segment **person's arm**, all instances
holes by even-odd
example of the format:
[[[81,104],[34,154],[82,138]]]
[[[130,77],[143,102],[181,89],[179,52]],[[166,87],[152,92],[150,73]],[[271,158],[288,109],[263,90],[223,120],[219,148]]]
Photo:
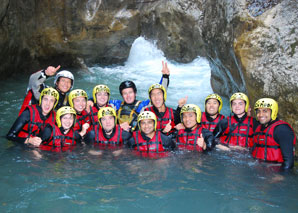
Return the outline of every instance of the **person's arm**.
[[[206,144],[206,150],[208,151],[213,149],[215,145],[215,136],[214,138],[212,131],[211,133],[208,129],[204,129],[203,127],[202,131],[202,135]]]
[[[48,77],[55,75],[58,70],[60,69],[60,65],[57,67],[49,66],[47,69],[43,70],[37,72],[32,74],[29,79],[28,89],[32,89],[33,94],[36,100],[39,100],[40,93],[43,88],[45,88],[45,87],[44,83]]]
[[[160,82],[158,83],[164,86],[166,90],[167,90],[167,89],[169,85],[169,81],[170,71],[167,65],[167,62],[162,61],[162,77]]]
[[[162,142],[164,148],[173,150],[174,149],[176,144],[175,143],[172,139],[172,138],[167,136],[163,134],[161,134],[161,138]]]
[[[126,145],[132,136],[132,134],[131,133],[124,130],[122,130],[122,134],[123,144]]]
[[[18,133],[21,131],[25,124],[27,124],[30,120],[30,113],[28,109],[26,109],[16,120],[9,131],[6,136],[7,139],[10,140],[17,142],[24,143],[26,142],[27,138],[24,138],[18,137]]]
[[[132,137],[127,141],[126,146],[129,148],[133,148],[135,145],[135,141],[133,137]]]
[[[213,134],[215,138],[219,138],[224,132],[227,128],[228,126],[228,122],[227,118],[225,118],[220,121],[219,122],[216,126],[213,132]]]
[[[286,124],[284,124],[276,127],[275,127],[273,135],[274,139],[277,143],[279,143],[283,158],[284,161],[282,165],[282,170],[288,170],[294,167],[294,151],[293,142],[295,135],[295,134],[291,128]]]
[[[52,134],[53,129],[51,125],[49,124],[47,124],[45,128],[40,132],[39,136],[41,139],[43,143],[49,142],[50,139]]]

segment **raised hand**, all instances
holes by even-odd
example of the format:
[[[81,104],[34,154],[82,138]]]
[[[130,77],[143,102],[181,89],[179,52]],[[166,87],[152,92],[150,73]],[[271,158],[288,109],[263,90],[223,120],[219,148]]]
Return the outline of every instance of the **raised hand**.
[[[197,145],[203,149],[204,150],[206,150],[206,144],[202,135],[202,133],[201,133],[199,138],[197,140]]]
[[[161,71],[163,75],[165,74],[166,75],[170,75],[170,71],[167,65],[167,62],[162,61],[162,71]]]
[[[178,100],[178,105],[180,108],[184,106],[182,105],[184,105],[187,103],[188,97],[188,96],[186,96]]]
[[[168,124],[167,122],[167,124],[163,130],[161,130],[165,133],[166,133],[170,132],[172,128],[171,124],[171,120],[170,119]]]
[[[60,68],[61,66],[60,65],[56,67],[56,68],[52,66],[50,66],[45,70],[45,74],[48,76],[52,76],[56,74],[56,73]]]
[[[131,128],[131,127],[128,122],[125,122],[121,124],[120,123],[120,127],[124,130],[129,132]]]

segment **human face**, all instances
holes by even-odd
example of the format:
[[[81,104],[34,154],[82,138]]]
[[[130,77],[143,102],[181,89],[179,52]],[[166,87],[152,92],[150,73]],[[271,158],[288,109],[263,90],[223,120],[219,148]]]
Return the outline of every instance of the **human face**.
[[[232,103],[231,108],[232,106],[232,111],[236,116],[241,117],[245,114],[245,101],[240,99],[235,99],[237,100],[233,100]]]
[[[106,116],[105,116],[101,118],[101,121],[102,127],[105,131],[106,132],[111,132],[115,126],[115,120],[114,116],[110,115]]]
[[[196,118],[196,113],[194,112],[184,112],[182,117],[184,126],[187,128],[191,128],[195,127],[197,123]]]
[[[70,129],[73,125],[74,121],[74,115],[70,113],[69,113],[67,114],[66,114],[62,116],[61,117],[61,126],[66,130]]]
[[[271,118],[271,109],[267,108],[258,108],[256,112],[257,113],[257,117],[258,121],[262,124],[268,124],[266,123],[270,122]]]
[[[58,90],[62,92],[62,93],[66,93],[70,90],[72,81],[71,79],[63,77],[60,77],[57,82],[56,85]]]
[[[132,104],[135,100],[136,96],[136,94],[133,89],[134,88],[125,88],[127,89],[123,89],[122,92],[122,96],[124,100],[124,102],[128,104]]]
[[[207,113],[212,116],[216,115],[218,114],[219,104],[218,100],[213,98],[209,98],[211,99],[208,99],[205,106],[206,108]]]
[[[87,101],[86,103],[86,98],[84,97],[78,97],[73,99],[73,103],[74,109],[75,109],[77,113],[81,113],[86,107]]]
[[[155,130],[154,132],[154,120],[150,119],[143,119],[145,120],[141,120],[140,123],[141,132],[145,133],[144,134],[148,136],[149,134],[149,136],[153,134],[154,134]]]
[[[56,101],[56,99],[52,96],[48,95],[44,95],[41,102],[42,113],[44,116],[48,115],[53,108]]]
[[[153,105],[154,106],[159,109],[160,108],[164,106],[164,98],[163,91],[160,89],[153,89],[150,94],[151,101]]]
[[[108,93],[103,91],[96,93],[96,101],[97,105],[101,107],[101,106],[105,106],[107,104],[109,97]]]

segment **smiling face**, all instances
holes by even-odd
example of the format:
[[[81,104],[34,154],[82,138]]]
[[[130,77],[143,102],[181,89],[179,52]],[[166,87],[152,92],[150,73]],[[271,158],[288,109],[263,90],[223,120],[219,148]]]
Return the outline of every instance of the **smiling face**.
[[[184,126],[187,128],[192,128],[196,126],[197,122],[196,113],[194,112],[184,112],[182,117]]]
[[[134,88],[125,88],[127,89],[123,89],[122,92],[122,96],[124,100],[124,102],[128,104],[132,104],[135,100],[136,98],[136,94],[133,89]]]
[[[76,97],[78,98],[74,98],[73,101],[73,106],[77,113],[81,113],[86,107],[87,102],[85,97]]]
[[[60,120],[61,118],[61,126],[66,130],[70,129],[73,125],[74,121],[74,115],[70,113],[69,113],[67,114],[66,114],[62,116],[61,116]]]
[[[105,106],[107,104],[109,97],[108,93],[103,91],[99,92],[97,92],[96,95],[96,104],[100,107]]]
[[[233,100],[231,105],[232,111],[236,116],[241,117],[245,114],[245,106],[246,104],[244,100],[238,99],[234,99],[236,100]]]
[[[42,114],[46,116],[47,115],[48,115],[53,108],[56,101],[56,99],[52,96],[48,95],[44,95],[41,102]]]
[[[212,116],[213,116],[218,114],[219,104],[218,100],[213,98],[211,98],[206,101],[206,105],[205,105],[207,113]]]
[[[164,106],[164,95],[162,90],[160,89],[153,89],[150,93],[150,98],[153,105],[154,106],[159,109],[160,108]]]
[[[57,82],[56,85],[57,89],[63,93],[67,93],[70,89],[72,84],[72,80],[68,78],[62,77],[60,77]]]
[[[145,119],[140,121],[140,126],[141,132],[142,132],[149,137],[151,137],[151,135],[153,135],[155,131],[154,130],[155,125],[154,120],[150,119]]]
[[[108,116],[105,116],[100,119],[102,126],[102,127],[105,131],[107,133],[111,133],[111,132],[115,126],[115,120],[114,116],[110,115],[106,115]]]
[[[271,120],[271,109],[267,108],[258,108],[256,111],[258,121],[262,124],[266,124],[270,122]]]

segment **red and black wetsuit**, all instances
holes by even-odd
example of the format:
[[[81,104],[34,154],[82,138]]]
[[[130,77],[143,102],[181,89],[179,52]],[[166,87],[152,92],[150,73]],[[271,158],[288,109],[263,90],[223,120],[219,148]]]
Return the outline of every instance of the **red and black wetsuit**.
[[[296,141],[296,136],[293,129],[288,123],[278,119],[277,120],[271,121],[266,125],[260,125],[255,129],[253,140],[254,144],[252,150],[252,157],[265,161],[272,162],[277,162],[282,163],[282,169],[288,170],[294,166],[294,152]]]
[[[55,122],[56,113],[52,110],[47,116],[43,116],[41,107],[38,105],[29,105],[23,112],[16,120],[7,134],[7,139],[14,141],[20,142],[24,143],[26,139],[33,136],[37,136],[42,129],[49,123],[50,124],[54,124]]]
[[[201,133],[203,137],[207,147],[206,149],[207,151],[212,149],[214,147],[215,143],[213,134],[208,130],[203,128],[202,127],[201,125],[197,125],[197,127],[192,130],[187,128],[179,130],[176,139],[176,145],[179,149],[196,150],[200,152],[201,152],[204,150],[195,143],[197,143],[197,139],[200,138]]]
[[[42,142],[39,147],[43,150],[52,151],[63,151],[72,150],[75,146],[76,144],[80,143],[82,138],[81,137],[78,133],[79,132],[75,131],[72,127],[65,135],[63,127],[57,127],[56,125],[52,125],[48,124],[45,128],[40,134],[40,136],[42,140]]]
[[[203,128],[207,129],[212,132],[213,132],[216,126],[219,122],[221,120],[225,118],[226,117],[220,114],[218,114],[214,120],[208,113],[204,112],[202,114],[201,123]]]

